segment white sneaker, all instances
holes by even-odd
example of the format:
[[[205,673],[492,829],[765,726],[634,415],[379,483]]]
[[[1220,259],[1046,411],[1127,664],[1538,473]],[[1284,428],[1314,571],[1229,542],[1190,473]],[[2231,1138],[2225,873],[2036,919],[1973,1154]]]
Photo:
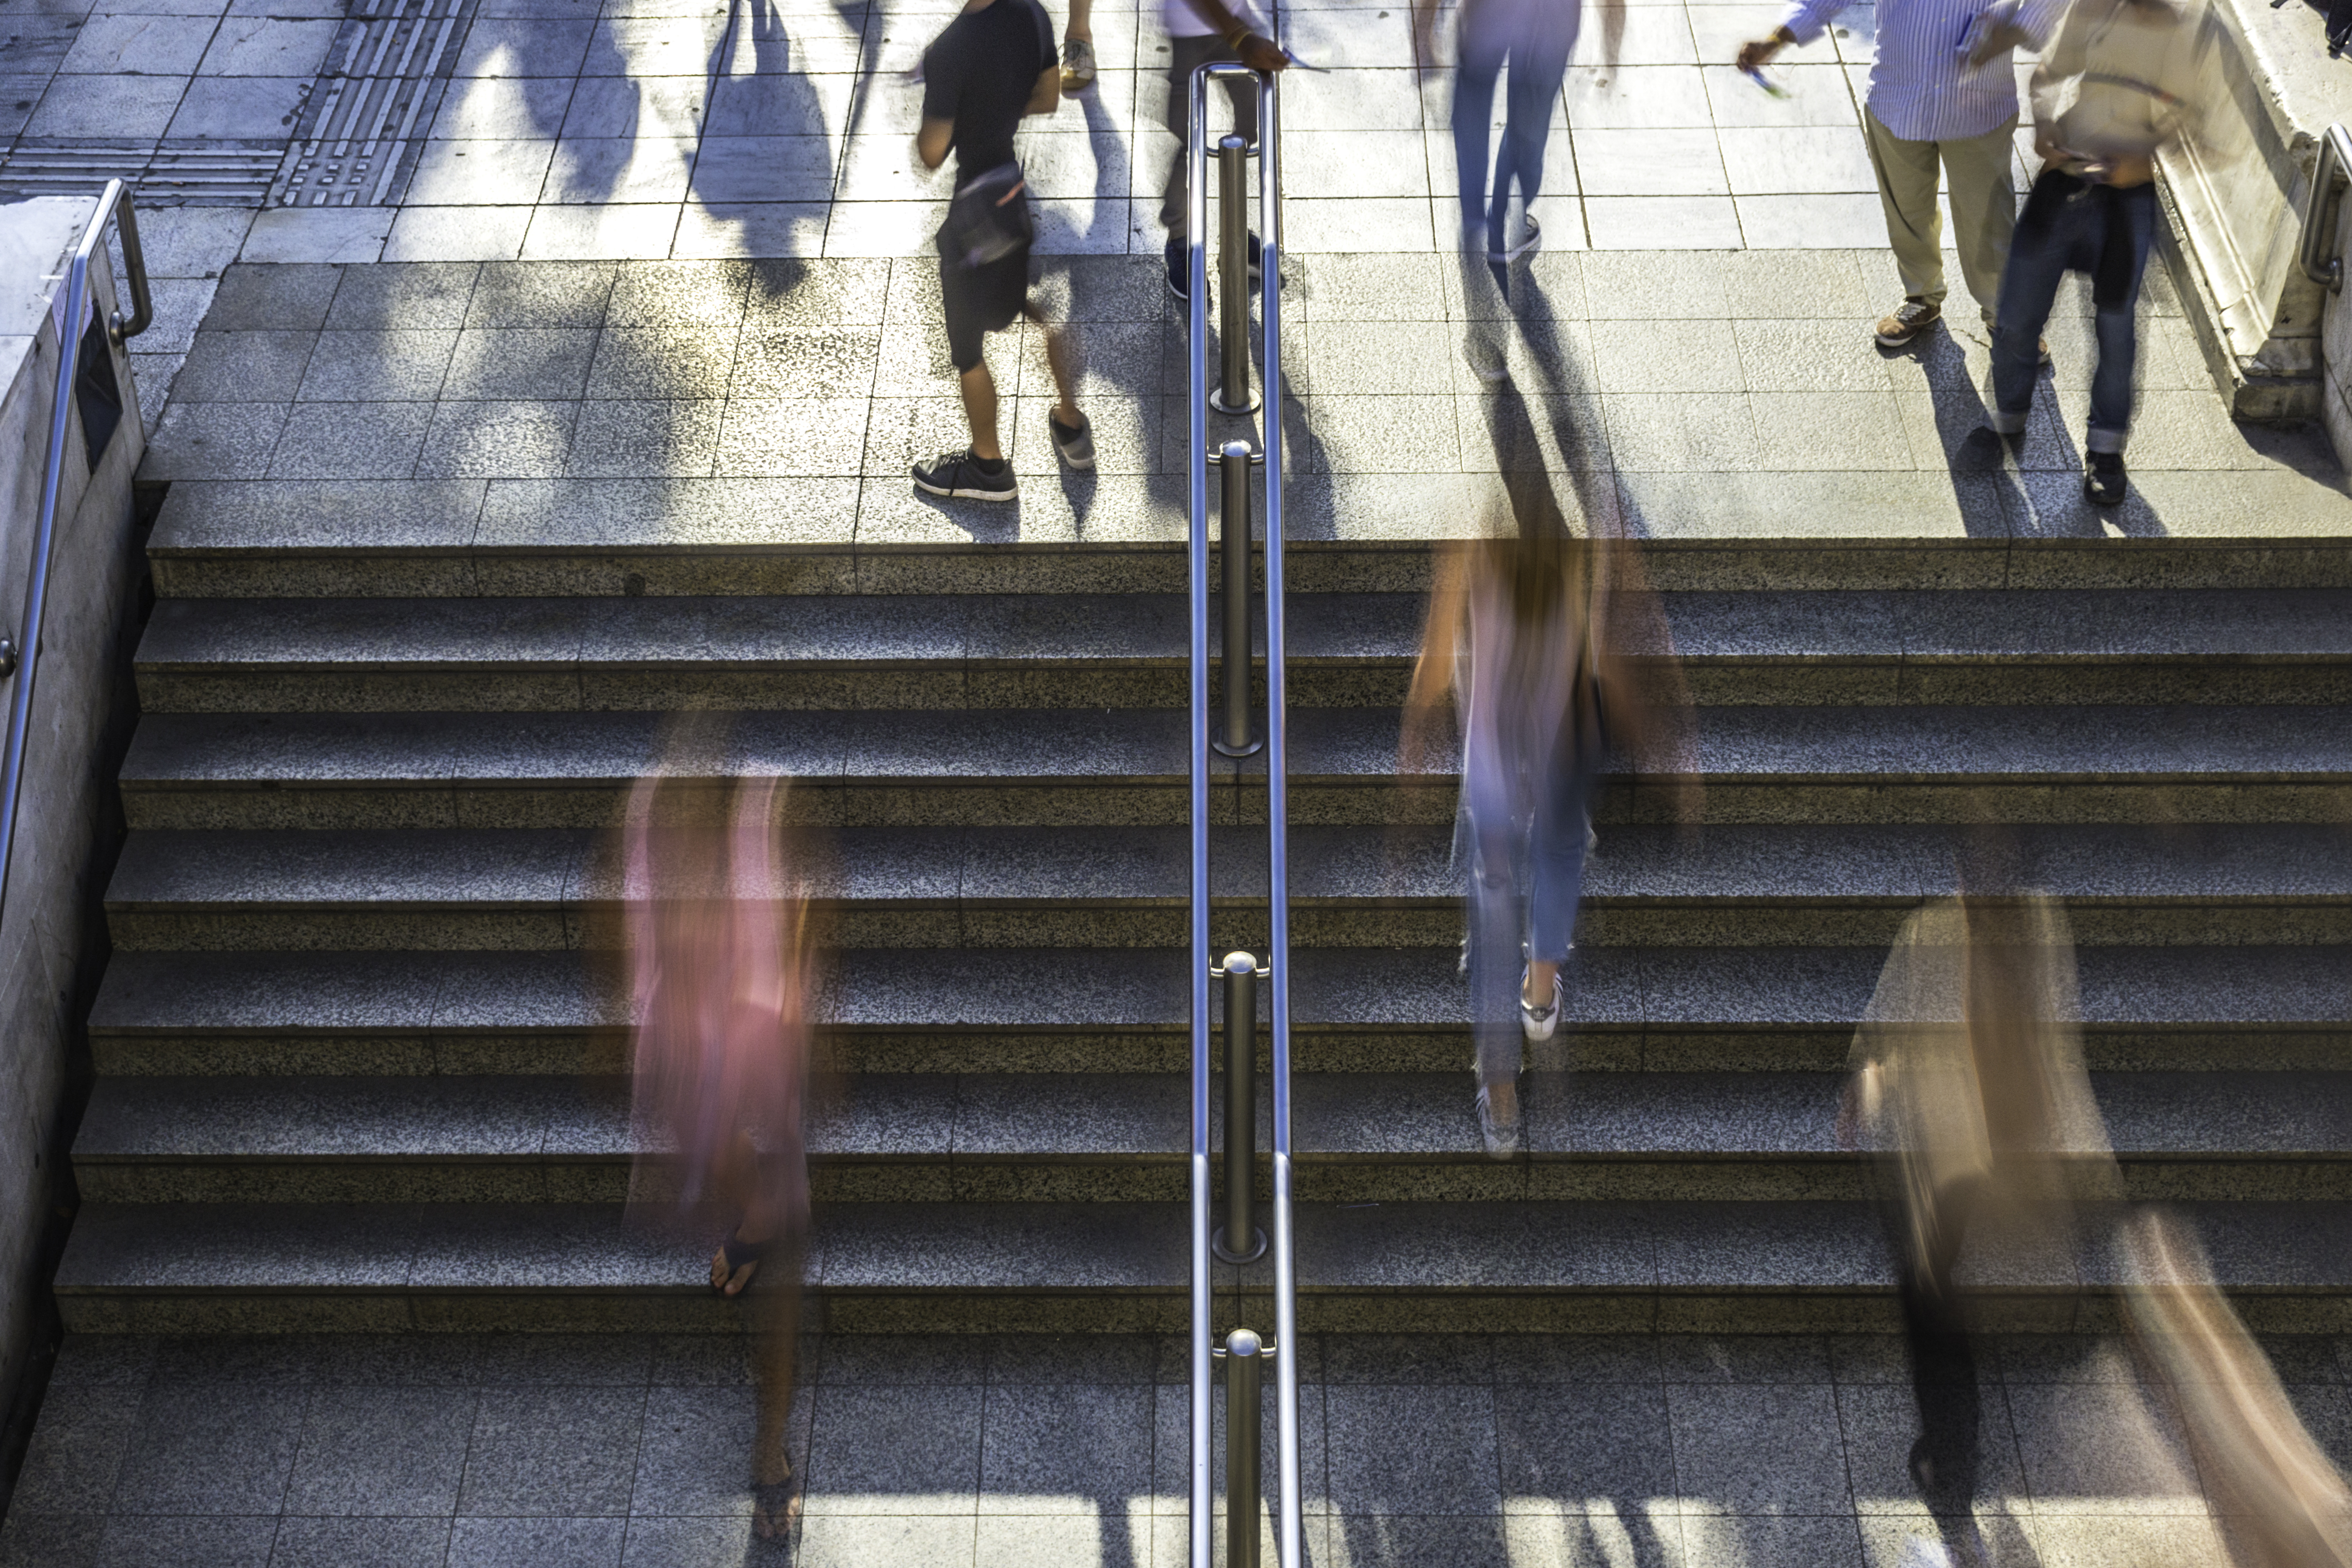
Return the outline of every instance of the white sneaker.
[[[1532,213],[1525,210],[1514,197],[1512,219],[1507,222],[1505,245],[1503,250],[1488,252],[1490,260],[1507,264],[1514,262],[1540,248],[1540,228]]]
[[[1517,1120],[1507,1125],[1496,1123],[1491,1110],[1488,1088],[1482,1086],[1476,1095],[1475,1107],[1486,1154],[1491,1158],[1501,1160],[1511,1158],[1520,1151],[1521,1128]]]
[[[1551,1001],[1549,1005],[1531,1005],[1525,999],[1526,974],[1524,971],[1520,996],[1520,1015],[1524,1037],[1531,1044],[1548,1041],[1556,1034],[1564,1000],[1564,980],[1561,974],[1555,973]]]

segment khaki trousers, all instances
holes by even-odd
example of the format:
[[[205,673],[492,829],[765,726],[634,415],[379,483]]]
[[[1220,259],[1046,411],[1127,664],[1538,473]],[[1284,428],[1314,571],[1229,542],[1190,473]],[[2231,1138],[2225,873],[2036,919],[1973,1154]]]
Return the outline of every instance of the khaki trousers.
[[[2016,199],[2011,174],[2015,116],[1982,136],[1943,141],[1909,141],[1895,137],[1866,107],[1864,111],[1866,142],[1877,182],[1891,243],[1905,294],[1940,304],[1947,293],[1940,246],[1940,218],[1937,200],[1939,162],[1948,186],[1963,279],[1987,321],[1991,319],[2016,218]]]

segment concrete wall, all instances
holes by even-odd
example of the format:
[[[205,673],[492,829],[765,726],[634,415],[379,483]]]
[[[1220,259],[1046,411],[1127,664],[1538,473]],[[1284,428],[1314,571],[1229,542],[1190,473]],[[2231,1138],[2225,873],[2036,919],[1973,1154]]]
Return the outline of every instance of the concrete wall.
[[[2274,9],[2268,0],[2210,0],[2212,98],[2199,142],[2166,154],[2160,170],[2174,272],[2217,384],[2238,418],[2310,418],[2321,415],[2320,291],[2301,275],[2295,261],[2302,205],[2313,174],[2319,140],[2331,121],[2352,117],[2352,64],[2326,58],[2322,15],[2299,0]]]
[[[108,356],[125,413],[93,473],[89,468],[78,414],[69,436],[19,824],[0,930],[0,1391],[16,1390],[47,1312],[45,1241],[67,1146],[58,1123],[87,1002],[96,878],[111,859],[121,710],[118,693],[134,570],[132,478],[144,447],[127,353]],[[94,196],[0,203],[0,374],[7,377],[0,426],[0,631],[20,644],[58,370],[66,261],[97,205]],[[120,308],[113,273],[101,247],[92,264],[93,298],[102,317]],[[0,703],[12,699],[20,675],[0,683]]]

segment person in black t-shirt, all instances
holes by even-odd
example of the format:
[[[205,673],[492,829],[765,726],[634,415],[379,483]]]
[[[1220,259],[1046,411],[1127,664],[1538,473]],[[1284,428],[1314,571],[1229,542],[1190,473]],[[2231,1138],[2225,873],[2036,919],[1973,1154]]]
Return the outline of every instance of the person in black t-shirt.
[[[935,495],[996,500],[1013,500],[1018,491],[1013,473],[999,444],[996,388],[982,353],[984,333],[1005,329],[1024,315],[1042,328],[1059,401],[1048,417],[1053,444],[1065,463],[1084,469],[1095,462],[1089,423],[1074,402],[1070,345],[1028,299],[1029,222],[1024,209],[1007,218],[996,211],[982,214],[991,243],[977,247],[951,241],[959,220],[953,213],[941,238],[942,296],[950,353],[971,433],[970,447],[914,466],[917,488]],[[976,185],[1006,188],[988,207],[1027,203],[1014,152],[1014,132],[1024,115],[1053,113],[1059,102],[1060,77],[1050,24],[1036,0],[971,0],[924,56],[925,100],[917,151],[926,167],[935,169],[955,152],[960,210]],[[992,258],[971,262],[975,249]]]

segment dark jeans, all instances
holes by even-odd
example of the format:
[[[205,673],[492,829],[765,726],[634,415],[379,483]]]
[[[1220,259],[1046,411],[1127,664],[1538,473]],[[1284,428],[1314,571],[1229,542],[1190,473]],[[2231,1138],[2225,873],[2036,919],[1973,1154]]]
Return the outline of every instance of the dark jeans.
[[[2082,271],[2092,277],[2098,360],[2092,385],[2087,451],[2121,452],[2133,406],[2136,351],[2135,306],[2157,219],[2154,184],[2125,188],[2095,184],[2052,169],[2039,176],[2019,218],[2002,277],[1996,316],[1993,358],[1994,403],[2003,428],[2021,430],[2038,374],[2040,338],[2065,272]]]
[[[1164,121],[1178,140],[1177,154],[1165,185],[1160,218],[1169,234],[1171,246],[1181,247],[1188,239],[1189,179],[1193,155],[1191,149],[1190,103],[1192,73],[1202,65],[1213,62],[1237,62],[1239,58],[1221,37],[1211,35],[1171,38],[1168,105]],[[1234,132],[1255,143],[1257,137],[1257,87],[1254,79],[1244,77],[1225,78],[1223,86],[1233,106]]]
[[[1540,9],[1523,0],[1522,5],[1471,7],[1458,39],[1459,61],[1451,116],[1465,232],[1485,222],[1491,249],[1500,249],[1508,199],[1515,183],[1525,203],[1531,204],[1539,193],[1550,117],[1579,30],[1580,0],[1567,0]],[[1507,63],[1509,69],[1502,143],[1494,170],[1491,209],[1487,201],[1487,153],[1496,79]]]

